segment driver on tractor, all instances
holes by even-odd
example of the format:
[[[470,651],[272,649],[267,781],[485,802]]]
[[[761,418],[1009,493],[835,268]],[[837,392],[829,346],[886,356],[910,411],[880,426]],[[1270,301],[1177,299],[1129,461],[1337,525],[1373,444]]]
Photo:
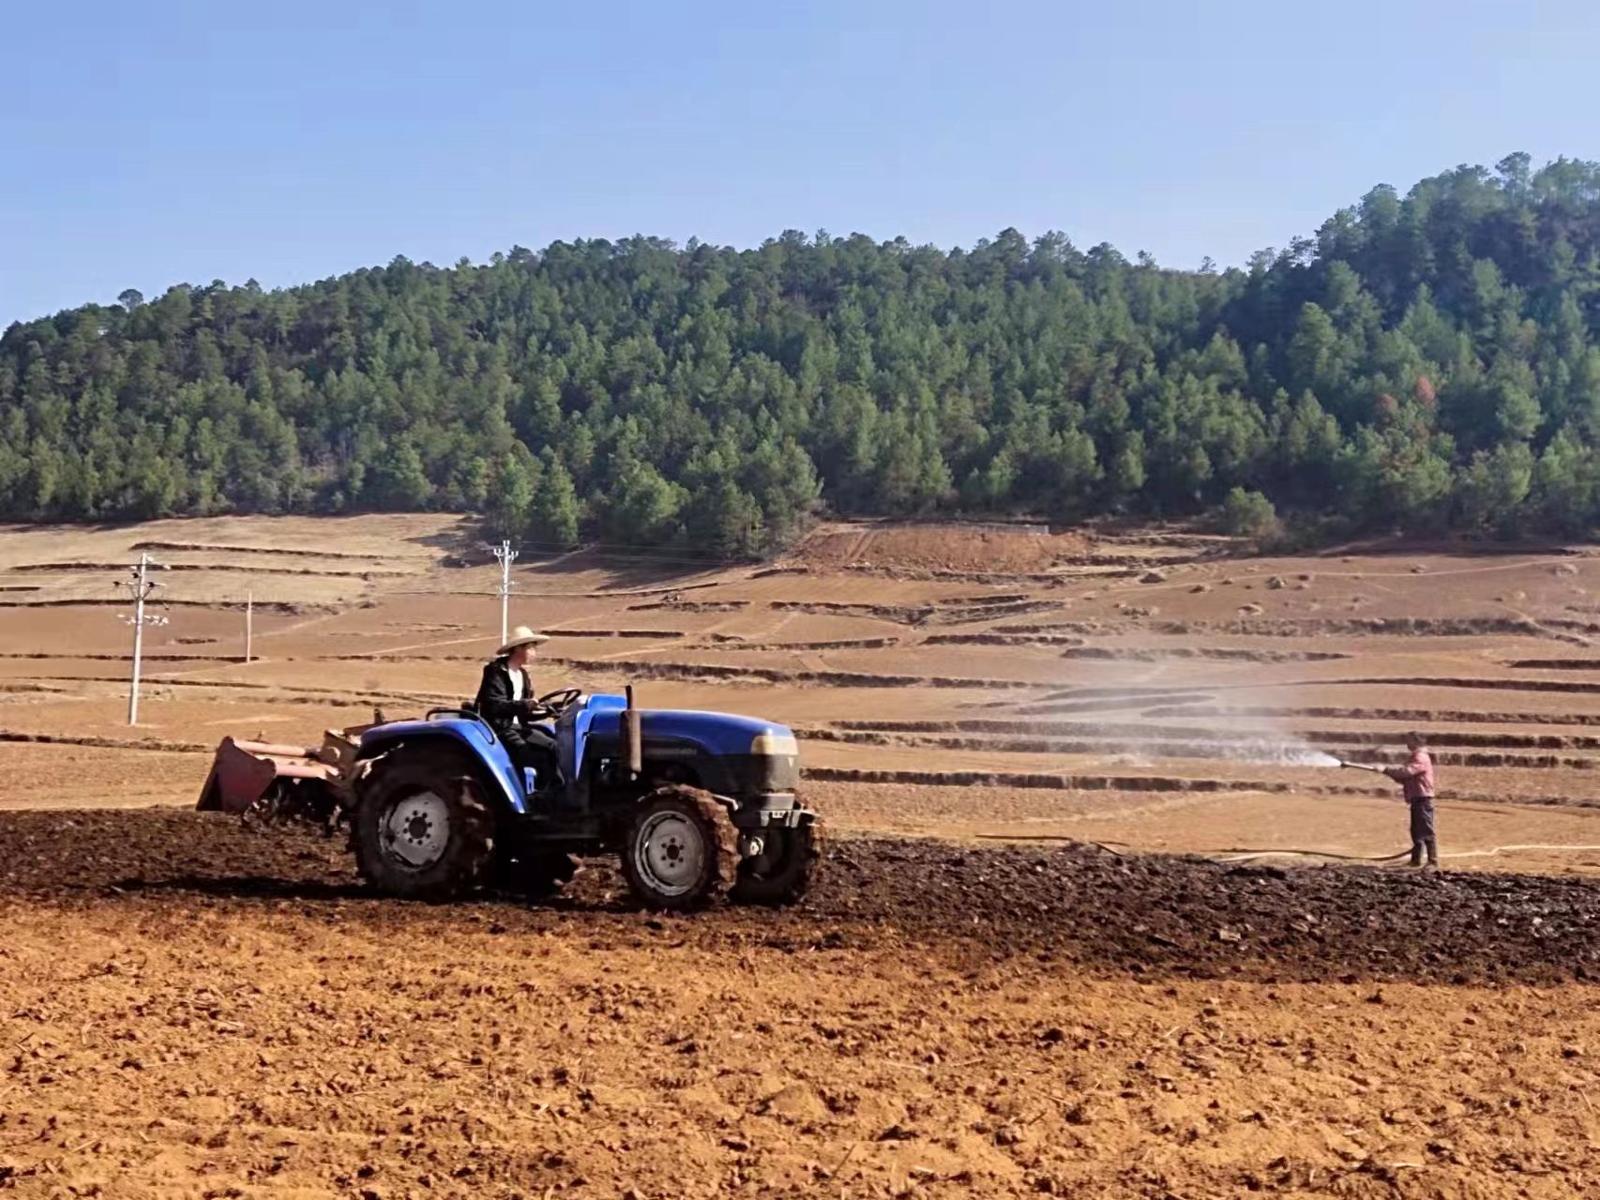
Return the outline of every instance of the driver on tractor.
[[[531,767],[537,772],[538,791],[546,791],[556,783],[558,760],[556,739],[546,727],[535,723],[537,718],[550,715],[549,710],[538,704],[535,698],[528,666],[536,657],[536,647],[550,639],[526,626],[519,626],[483,670],[482,679],[475,701],[475,711],[499,735],[517,768]]]

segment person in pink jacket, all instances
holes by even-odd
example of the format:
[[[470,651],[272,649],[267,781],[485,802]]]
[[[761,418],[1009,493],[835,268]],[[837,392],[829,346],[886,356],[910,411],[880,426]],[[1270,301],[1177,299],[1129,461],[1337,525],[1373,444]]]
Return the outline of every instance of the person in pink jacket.
[[[1412,756],[1407,764],[1386,769],[1384,773],[1401,785],[1410,810],[1410,829],[1412,844],[1410,863],[1414,867],[1423,867],[1425,853],[1428,866],[1438,868],[1438,857],[1435,822],[1435,776],[1433,763],[1420,733],[1412,732],[1406,736],[1406,745]]]

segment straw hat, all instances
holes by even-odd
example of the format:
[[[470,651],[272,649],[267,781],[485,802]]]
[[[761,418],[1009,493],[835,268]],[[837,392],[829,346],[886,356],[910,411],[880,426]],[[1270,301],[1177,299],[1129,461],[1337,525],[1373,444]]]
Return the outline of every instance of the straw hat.
[[[509,639],[496,652],[497,657],[506,655],[522,645],[538,645],[548,641],[549,637],[543,634],[537,633],[527,626],[517,626],[511,632]]]

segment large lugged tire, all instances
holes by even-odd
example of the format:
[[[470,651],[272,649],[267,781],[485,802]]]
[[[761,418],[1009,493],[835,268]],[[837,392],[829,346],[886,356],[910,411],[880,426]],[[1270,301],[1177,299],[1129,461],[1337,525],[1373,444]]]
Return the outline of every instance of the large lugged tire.
[[[708,793],[692,788],[677,786],[659,789],[642,798],[620,853],[622,870],[633,893],[644,905],[659,909],[681,911],[698,908],[724,895],[735,882],[738,860],[737,833],[725,808]]]
[[[765,844],[762,854],[744,859],[739,864],[737,878],[729,897],[736,903],[778,906],[796,903],[804,896],[814,879],[821,848],[821,830],[815,820],[791,829],[768,829],[763,832]]]
[[[438,899],[461,894],[480,884],[492,860],[494,823],[471,770],[458,754],[425,747],[404,747],[376,763],[361,790],[352,830],[358,870],[367,882],[384,893],[400,897]]]

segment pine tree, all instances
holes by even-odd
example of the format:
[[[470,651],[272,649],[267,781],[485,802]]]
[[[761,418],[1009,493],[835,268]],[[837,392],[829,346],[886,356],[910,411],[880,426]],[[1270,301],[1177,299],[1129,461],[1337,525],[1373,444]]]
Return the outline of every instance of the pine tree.
[[[519,538],[528,526],[535,496],[534,467],[525,454],[508,453],[502,456],[489,482],[484,513],[487,530],[494,539]]]
[[[553,451],[547,450],[543,459],[543,468],[529,507],[526,536],[532,543],[556,549],[567,549],[577,544],[579,536],[580,510],[572,478]]]

